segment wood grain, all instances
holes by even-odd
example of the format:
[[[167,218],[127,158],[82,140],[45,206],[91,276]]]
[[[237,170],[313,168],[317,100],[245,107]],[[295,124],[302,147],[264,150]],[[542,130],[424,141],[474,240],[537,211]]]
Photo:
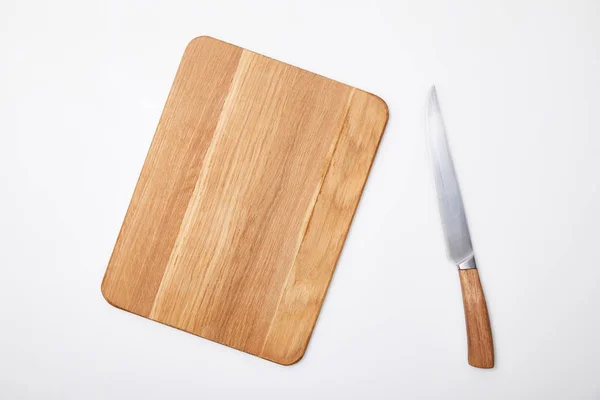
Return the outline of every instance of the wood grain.
[[[480,368],[493,368],[494,364],[494,351],[492,335],[486,302],[484,294],[477,269],[469,269],[465,270],[459,270],[465,314],[468,344],[468,361],[470,365]]]
[[[290,365],[303,356],[387,121],[387,107],[380,97],[206,36],[193,40],[186,49],[113,252],[101,289],[109,304],[281,364]]]

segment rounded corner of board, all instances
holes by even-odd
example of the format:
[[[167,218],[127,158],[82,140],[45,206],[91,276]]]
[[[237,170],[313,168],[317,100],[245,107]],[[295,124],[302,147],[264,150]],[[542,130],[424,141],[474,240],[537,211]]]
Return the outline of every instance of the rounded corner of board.
[[[302,348],[299,352],[291,354],[292,355],[287,355],[281,358],[270,360],[276,363],[285,367],[291,366],[301,361],[305,354],[306,350],[306,348]]]
[[[106,289],[108,285],[105,280],[104,280],[101,285],[100,290],[103,297],[106,302],[110,305],[116,308],[120,309],[125,310],[125,308],[117,303],[111,296],[109,290]]]
[[[378,106],[377,112],[381,113],[386,123],[389,118],[389,107],[387,103],[384,99],[379,96],[369,92],[365,92]]]
[[[211,41],[220,41],[208,35],[201,35],[196,37],[195,37],[188,43],[188,47],[196,45],[200,45],[206,42]]]
[[[228,46],[226,45],[232,46],[225,42],[208,35],[202,35],[195,37],[189,41],[185,49],[185,53],[191,50],[201,48],[204,46],[216,46],[223,45]]]

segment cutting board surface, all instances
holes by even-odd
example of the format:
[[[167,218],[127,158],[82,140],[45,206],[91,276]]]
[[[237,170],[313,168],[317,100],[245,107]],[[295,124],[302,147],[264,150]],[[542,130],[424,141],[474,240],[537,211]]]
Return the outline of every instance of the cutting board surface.
[[[387,105],[374,95],[209,37],[198,37],[186,48],[114,249],[102,285],[102,292],[109,303],[125,310],[287,366],[298,361],[304,353],[348,231],[388,117]]]

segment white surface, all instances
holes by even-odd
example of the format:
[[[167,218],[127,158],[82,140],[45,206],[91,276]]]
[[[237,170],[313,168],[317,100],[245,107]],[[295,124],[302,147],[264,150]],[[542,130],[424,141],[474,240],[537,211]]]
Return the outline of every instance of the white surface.
[[[252,1],[84,2],[3,0],[0,11],[0,399],[127,399],[131,398],[390,399],[600,399],[600,268],[598,247],[600,243],[600,3],[596,1],[433,2],[429,1]],[[307,353],[299,364],[285,368],[110,307],[101,296],[100,284],[131,195],[186,42],[201,34],[208,34],[378,94],[390,105],[390,121]],[[497,362],[494,371],[477,370],[467,365],[465,328],[457,272],[446,259],[423,129],[425,96],[431,82],[438,86],[493,325]]]

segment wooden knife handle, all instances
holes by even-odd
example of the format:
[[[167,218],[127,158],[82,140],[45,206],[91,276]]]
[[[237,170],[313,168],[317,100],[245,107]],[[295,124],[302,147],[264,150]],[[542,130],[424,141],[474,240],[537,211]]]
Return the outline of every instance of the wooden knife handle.
[[[486,302],[484,294],[477,269],[459,269],[466,323],[468,346],[468,361],[471,366],[482,368],[493,368],[494,364],[494,355],[493,342]]]

